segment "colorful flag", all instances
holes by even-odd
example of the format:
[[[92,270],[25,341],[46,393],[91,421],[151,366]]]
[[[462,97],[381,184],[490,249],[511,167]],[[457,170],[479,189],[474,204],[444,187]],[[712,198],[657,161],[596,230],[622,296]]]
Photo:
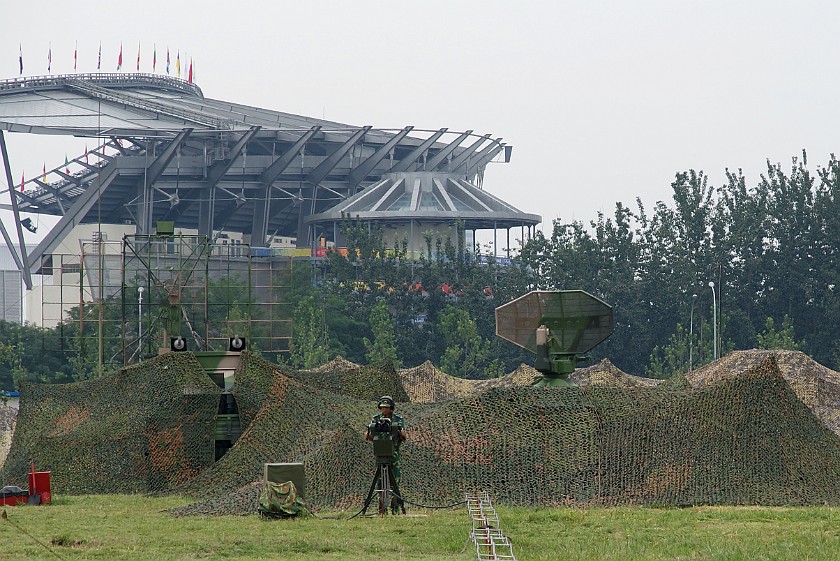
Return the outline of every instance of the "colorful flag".
[[[136,69],[139,73],[140,67],[140,57],[141,49],[140,42],[138,42],[137,62],[136,67]]]
[[[193,64],[192,59],[190,59],[190,63],[188,75],[188,82],[191,83],[193,82]]]
[[[180,59],[180,54],[178,50],[176,57],[176,73],[178,78],[182,77],[181,76]]]
[[[48,54],[48,74],[51,73],[51,45],[50,43]]]
[[[85,145],[85,152],[84,157],[85,155],[85,160],[86,164],[89,163],[89,157],[88,159],[89,153],[89,151],[87,145]]]
[[[170,73],[170,56],[169,49],[167,46],[166,63],[166,74],[169,75]]]
[[[74,73],[77,69],[77,61],[78,47],[78,43],[76,42],[74,53]]]
[[[117,66],[117,71],[119,71],[122,69],[123,59],[123,48],[121,43],[120,49]]]
[[[20,74],[22,77],[23,70],[24,68],[22,54],[22,45],[19,45],[20,52],[19,56]]]
[[[46,173],[45,162],[42,171],[42,182],[46,183]]]
[[[101,43],[100,41],[98,57],[97,70],[101,70]]]
[[[20,190],[21,192],[24,191],[25,178],[25,174],[22,173],[21,183],[20,186]]]
[[[69,161],[67,156],[65,153],[65,172],[68,176],[70,174],[69,165]]]
[[[153,74],[156,70],[156,44],[154,44],[153,47]]]

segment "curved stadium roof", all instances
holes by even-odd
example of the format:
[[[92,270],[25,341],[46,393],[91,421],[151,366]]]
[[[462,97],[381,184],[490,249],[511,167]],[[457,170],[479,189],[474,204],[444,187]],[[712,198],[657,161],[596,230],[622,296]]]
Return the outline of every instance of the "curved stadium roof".
[[[202,234],[224,229],[252,235],[251,245],[262,245],[270,235],[297,236],[301,245],[308,245],[310,224],[341,202],[349,202],[370,186],[378,192],[401,174],[433,173],[449,193],[470,192],[485,203],[491,213],[514,213],[524,225],[539,222],[539,216],[523,214],[504,202],[497,208],[485,201],[500,201],[479,188],[486,166],[492,161],[510,161],[511,149],[501,139],[466,131],[404,129],[373,129],[206,98],[198,86],[179,79],[158,75],[119,73],[37,77],[0,81],[0,130],[32,134],[71,135],[99,139],[97,148],[47,171],[46,176],[27,179],[22,191],[12,190],[16,211],[62,216],[59,223],[31,255],[30,262],[51,251],[76,223],[95,223],[100,213],[113,223],[135,223],[139,234],[151,233],[157,220],[173,220],[178,227],[198,229]],[[453,199],[446,212],[466,214],[468,205],[459,208]]]

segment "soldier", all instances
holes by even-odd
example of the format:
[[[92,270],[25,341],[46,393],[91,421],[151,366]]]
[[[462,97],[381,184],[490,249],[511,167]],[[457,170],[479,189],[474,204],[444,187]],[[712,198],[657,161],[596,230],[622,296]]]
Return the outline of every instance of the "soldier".
[[[402,416],[394,412],[395,402],[391,396],[386,395],[380,398],[378,404],[380,413],[374,415],[365,433],[365,440],[371,441],[375,438],[371,431],[371,427],[375,426],[384,418],[390,419],[392,427],[392,438],[394,438],[394,452],[392,462],[391,461],[393,475],[396,485],[399,486],[400,476],[400,467],[399,469],[400,457],[399,448],[402,442],[406,440],[405,431],[405,423]],[[396,514],[397,507],[397,503],[392,501],[392,511]]]

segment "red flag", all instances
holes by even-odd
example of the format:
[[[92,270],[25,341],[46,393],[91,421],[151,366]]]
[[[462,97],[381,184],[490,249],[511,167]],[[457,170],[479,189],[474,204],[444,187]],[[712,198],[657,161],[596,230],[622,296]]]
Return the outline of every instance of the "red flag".
[[[121,45],[118,60],[117,67],[118,72],[122,69],[123,59],[123,52],[122,43]]]
[[[69,165],[69,161],[67,155],[65,155],[65,172],[68,176],[70,174]]]
[[[76,44],[74,52],[74,73],[77,69],[77,62],[78,46],[76,41]]]
[[[20,186],[20,190],[21,192],[24,191],[25,178],[25,174],[22,173],[21,183]]]
[[[191,83],[193,82],[193,62],[191,58],[190,60],[190,65],[188,75],[188,82]]]

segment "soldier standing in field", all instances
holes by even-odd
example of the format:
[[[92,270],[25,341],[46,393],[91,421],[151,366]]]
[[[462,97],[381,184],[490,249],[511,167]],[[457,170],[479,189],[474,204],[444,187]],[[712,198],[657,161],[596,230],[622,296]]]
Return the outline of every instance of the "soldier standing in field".
[[[402,416],[394,412],[395,402],[391,396],[385,395],[380,398],[378,402],[378,407],[380,412],[374,415],[365,433],[365,440],[370,441],[374,439],[371,428],[382,422],[383,419],[389,419],[392,427],[392,437],[394,441],[394,452],[392,462],[391,461],[393,477],[397,486],[399,486],[400,478],[400,454],[399,449],[401,444],[406,440],[405,431],[405,422]],[[395,497],[392,501],[392,510],[396,513],[397,505]]]

